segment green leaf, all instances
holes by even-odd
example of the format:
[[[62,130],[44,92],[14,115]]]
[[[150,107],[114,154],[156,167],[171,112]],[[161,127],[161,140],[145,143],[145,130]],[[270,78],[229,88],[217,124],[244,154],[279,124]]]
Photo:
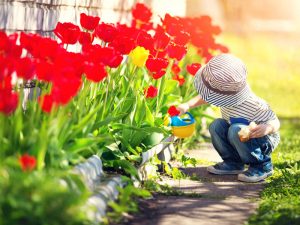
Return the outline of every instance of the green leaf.
[[[154,126],[154,116],[152,112],[150,110],[147,104],[145,104],[146,119],[146,122],[152,126]]]
[[[89,123],[91,122],[92,117],[95,117],[97,112],[101,108],[101,104],[100,104],[96,107],[85,116],[84,118],[80,119],[80,122],[72,127],[73,132],[78,132],[82,131],[85,126]]]
[[[124,154],[122,152],[118,150],[119,151],[106,151],[102,153],[101,158],[104,160],[108,161],[112,160],[125,159],[124,156]]]
[[[130,139],[130,145],[133,147],[139,146],[143,140],[145,138],[146,134],[145,132],[137,131],[132,133],[132,137]]]
[[[136,150],[132,148],[131,144],[127,141],[127,139],[122,136],[123,137],[119,136],[118,137],[118,141],[119,139],[124,147],[125,147],[126,151],[130,152],[135,155],[139,155],[139,154]]]
[[[120,113],[120,114],[113,116],[109,116],[105,119],[102,121],[100,121],[94,124],[94,129],[96,129],[102,126],[105,126],[112,122],[118,121],[123,118],[123,117],[127,115],[126,113]]]
[[[79,138],[75,139],[70,143],[68,145],[65,149],[67,151],[76,152],[80,152],[80,151],[97,144],[98,143],[108,141],[107,136],[103,136],[105,137],[101,137],[83,138]]]
[[[111,128],[113,131],[115,133],[123,129],[128,129],[137,131],[150,133],[153,132],[157,132],[162,133],[166,132],[161,128],[157,127],[140,127],[140,128],[138,127],[126,124],[118,123],[116,123],[111,125]]]
[[[129,162],[125,160],[114,160],[113,164],[116,169],[120,167],[128,174],[133,176],[138,177],[138,173],[136,168]]]
[[[115,109],[117,113],[123,113],[128,114],[131,110],[135,102],[135,97],[125,97],[127,98],[122,98],[118,104]]]
[[[174,94],[177,93],[175,94],[180,94],[180,90],[179,92],[180,89],[178,87],[178,82],[176,80],[168,79],[170,80],[166,80],[166,84],[164,92],[165,95],[172,94],[170,93]]]
[[[136,101],[137,99],[137,104],[134,117],[136,124],[139,125],[145,120],[145,109],[146,105],[143,97],[141,96],[137,96]]]

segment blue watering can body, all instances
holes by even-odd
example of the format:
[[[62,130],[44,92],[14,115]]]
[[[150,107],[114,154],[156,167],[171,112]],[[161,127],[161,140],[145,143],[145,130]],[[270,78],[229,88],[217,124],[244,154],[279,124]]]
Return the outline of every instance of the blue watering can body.
[[[181,116],[175,116],[171,117],[171,124],[169,125],[178,127],[181,126],[187,126],[192,124],[196,121],[195,120],[191,113],[187,112]],[[187,115],[188,117],[185,116]]]
[[[181,116],[175,116],[167,118],[165,125],[171,126],[173,135],[180,138],[184,138],[189,137],[194,133],[195,127],[195,120],[191,113],[187,112]]]

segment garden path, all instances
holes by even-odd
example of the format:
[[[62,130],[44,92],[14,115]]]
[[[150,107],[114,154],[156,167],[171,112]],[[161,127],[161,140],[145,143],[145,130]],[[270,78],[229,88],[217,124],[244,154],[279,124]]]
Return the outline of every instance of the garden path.
[[[237,181],[236,175],[230,175],[222,176],[209,174],[206,170],[207,165],[199,165],[196,167],[189,167],[182,170],[194,179],[173,180],[165,177],[161,183],[167,184],[185,193],[178,196],[155,195],[153,199],[147,200],[143,200],[139,203],[141,208],[139,213],[125,223],[129,225],[182,225],[212,225],[216,224],[221,225],[243,224],[251,214],[253,214],[258,205],[259,193],[263,189],[264,183],[247,184]],[[186,155],[208,162],[218,162],[222,160],[210,144],[206,144],[195,150],[187,150]]]

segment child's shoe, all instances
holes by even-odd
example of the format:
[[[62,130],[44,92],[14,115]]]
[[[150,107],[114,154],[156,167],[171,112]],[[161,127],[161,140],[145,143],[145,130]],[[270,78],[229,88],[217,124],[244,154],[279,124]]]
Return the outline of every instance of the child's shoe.
[[[213,166],[208,166],[207,169],[208,172],[219,175],[233,175],[238,174],[244,171],[244,166],[242,165],[233,164],[222,162],[220,162]]]
[[[271,168],[267,169],[259,168],[248,167],[250,168],[246,171],[242,173],[238,174],[238,180],[245,182],[252,183],[261,181],[270,176],[273,174],[273,169]]]

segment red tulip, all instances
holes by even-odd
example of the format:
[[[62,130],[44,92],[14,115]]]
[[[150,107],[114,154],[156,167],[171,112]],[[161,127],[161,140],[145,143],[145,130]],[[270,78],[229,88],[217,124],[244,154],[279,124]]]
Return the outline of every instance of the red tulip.
[[[1,90],[0,88],[0,112],[5,113],[3,114],[9,115],[15,111],[18,105],[19,99],[19,98],[18,94],[13,92],[10,90]]]
[[[32,53],[33,45],[38,43],[37,42],[35,39],[38,39],[38,35],[37,34],[27,33],[29,34],[22,32],[20,34],[20,45],[25,49],[31,53]]]
[[[57,37],[61,39],[62,43],[67,44],[74,44],[78,41],[80,34],[80,28],[72,23],[62,23],[58,22],[54,32]]]
[[[162,50],[155,52],[151,52],[151,54],[156,56],[156,58],[165,58],[167,55],[167,51],[166,50],[160,51]]]
[[[29,155],[29,154],[25,154],[23,155],[19,158],[19,162],[23,171],[32,171],[36,166],[36,158],[32,156]]]
[[[7,57],[19,58],[21,56],[22,52],[22,48],[18,45],[17,46],[16,42],[18,38],[18,34],[16,33],[7,36],[5,32],[2,32],[0,29],[0,56]]]
[[[112,68],[117,68],[121,63],[123,59],[123,57],[119,52],[114,49],[110,47],[104,47],[106,48],[102,48],[101,51],[97,52],[100,54],[98,55],[100,58],[102,63]]]
[[[79,41],[81,45],[92,44],[92,43],[94,39],[94,35],[92,33],[86,32],[80,32]]]
[[[82,82],[81,77],[78,77],[76,71],[73,67],[69,66],[68,67],[62,68],[58,71],[57,75],[54,77],[53,82],[53,86],[50,94],[53,98],[53,101],[58,104],[65,105],[77,94],[80,88]]]
[[[116,27],[112,24],[104,23],[102,23],[98,25],[95,30],[95,35],[102,40],[107,43],[109,43],[113,41],[116,37],[118,33],[118,31]]]
[[[145,89],[144,93],[147,99],[148,98],[152,98],[156,97],[158,93],[158,89],[155,87],[151,85],[146,89]]]
[[[182,86],[185,82],[185,80],[183,76],[181,75],[176,75],[172,77],[173,80],[177,80],[179,82],[179,86]]]
[[[142,31],[137,35],[136,44],[138,46],[139,46],[143,47],[148,50],[153,51],[154,47],[154,40],[151,35],[144,31]]]
[[[88,60],[93,62],[98,63],[100,62],[112,68],[117,68],[121,63],[123,59],[123,56],[117,51],[114,48],[110,47],[102,47],[99,45],[96,45],[92,46],[85,46],[87,47],[83,48],[83,51],[85,55]]]
[[[44,96],[39,98],[39,104],[41,105],[41,109],[45,112],[50,113],[52,109],[55,105],[54,100],[53,102],[53,97],[50,95],[44,95]]]
[[[168,14],[166,14],[164,20],[163,19],[163,24],[165,28],[166,31],[170,36],[175,37],[181,32],[184,32],[184,28],[182,23],[182,19],[178,17],[173,17]]]
[[[201,67],[201,64],[197,63],[192,63],[194,64],[187,65],[186,68],[189,73],[194,76]]]
[[[26,49],[30,54],[36,58],[43,59],[47,61],[53,61],[57,56],[61,55],[61,52],[66,51],[63,47],[63,45],[59,44],[55,41],[49,38],[36,35],[24,34],[26,33],[21,33],[20,42],[22,47]]]
[[[80,23],[82,27],[88,30],[94,30],[99,23],[100,19],[100,17],[96,16],[91,16],[84,14],[86,13],[81,13],[80,16]]]
[[[213,44],[215,45],[211,48],[218,50],[219,50],[224,53],[228,53],[229,51],[229,49],[225,46],[221,44]]]
[[[180,113],[179,109],[178,111],[176,107],[172,105],[173,106],[170,106],[168,110],[168,114],[172,117],[173,116],[178,116]]]
[[[43,60],[39,60],[41,61],[36,62],[36,74],[38,79],[42,81],[45,81],[50,82],[52,79],[53,73],[55,70],[55,69],[54,65]]]
[[[166,69],[169,63],[169,61],[167,59],[163,58],[157,58],[149,57],[147,61],[146,62],[146,66],[148,70],[152,72],[156,72],[156,73],[164,69]]]
[[[62,44],[58,44],[56,41],[52,40],[49,38],[41,38],[37,46],[35,46],[35,52],[38,52],[39,55],[36,57],[40,57],[48,61],[53,61],[58,57],[62,55],[62,54],[67,51],[64,49]],[[41,49],[38,49],[39,48]]]
[[[175,36],[173,42],[178,45],[184,46],[185,45],[189,42],[190,38],[190,34],[186,32],[182,31],[179,32],[175,34],[177,35]]]
[[[123,54],[127,55],[128,54],[136,47],[134,39],[128,36],[122,36],[118,35],[109,45],[111,47],[112,47]]]
[[[162,27],[158,26],[156,29],[154,37],[153,36],[154,42],[154,48],[157,50],[162,50],[166,49],[170,41],[170,37],[167,35]]]
[[[166,71],[164,70],[160,70],[162,71],[150,73],[152,74],[150,75],[154,78],[153,79],[157,80],[158,79],[165,75]]]
[[[12,74],[15,68],[15,65],[13,61],[8,58],[4,57],[3,58],[0,54],[0,86],[1,84],[1,83],[4,79]]]
[[[213,56],[210,52],[209,50],[204,48],[202,51],[202,55],[204,59],[205,57],[205,63],[207,63]]]
[[[88,79],[94,82],[99,82],[103,80],[107,75],[107,72],[105,68],[105,65],[102,63],[95,64],[91,62],[86,62],[85,66],[85,70],[84,71],[86,75],[87,79]]]
[[[2,82],[0,82],[0,112],[5,113],[3,114],[9,115],[15,111],[18,105],[19,99],[19,98],[18,94],[13,92],[12,90],[12,86],[11,81],[12,77],[11,76],[7,76],[3,78]]]
[[[181,68],[177,65],[179,64],[173,64],[171,69],[173,74],[177,75],[178,74],[181,72]]]
[[[168,28],[173,25],[179,24],[183,25],[180,22],[180,21],[179,17],[174,17],[167,13],[166,12],[164,19],[163,18],[162,23],[164,27]]]
[[[17,60],[16,63],[15,67],[17,74],[18,77],[23,79],[28,80],[32,79],[35,73],[35,66],[31,59],[27,57],[26,58],[22,58]]]
[[[178,60],[179,61],[184,57],[187,51],[186,47],[174,44],[172,44],[168,46],[167,51],[170,58],[174,58]]]
[[[153,23],[151,22],[146,22],[148,23],[143,22],[140,20],[133,19],[131,23],[131,27],[136,28],[140,30],[147,31],[153,30]]]
[[[10,45],[9,40],[5,32],[4,32],[0,30],[0,57],[3,54],[8,51]]]
[[[137,3],[133,9],[132,10],[132,15],[135,20],[139,20],[146,23],[150,21],[152,14],[151,10],[145,5],[141,3]]]
[[[83,71],[84,59],[83,55],[79,53],[76,53],[64,51],[59,55],[57,56],[54,62],[55,70],[54,76],[55,74],[59,75],[63,74],[64,76],[69,76],[69,78],[75,77],[76,78],[81,78]],[[68,73],[64,74],[64,70],[67,70],[67,72]],[[55,78],[55,76],[52,77]]]

